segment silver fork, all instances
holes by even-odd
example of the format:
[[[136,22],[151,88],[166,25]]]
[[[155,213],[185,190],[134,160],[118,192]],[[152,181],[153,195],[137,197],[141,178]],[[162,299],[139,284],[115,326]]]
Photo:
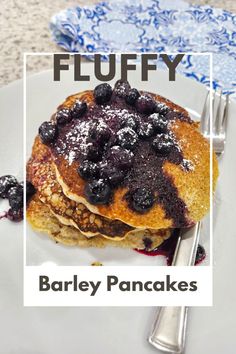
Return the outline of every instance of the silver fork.
[[[184,349],[187,318],[187,306],[175,307],[172,306],[168,307],[161,307],[159,310],[150,335],[148,339],[151,344],[158,349],[165,352],[176,353],[182,353]],[[218,156],[223,154],[225,146],[229,104],[229,97],[228,94],[224,100],[221,90],[219,94],[214,91],[212,99],[212,128],[211,130],[210,117],[210,92],[208,91],[201,116],[200,129],[204,136],[209,139],[212,135],[213,148]],[[199,222],[191,228],[185,229],[181,229],[178,238],[177,244],[172,262],[172,266],[189,266],[194,265],[195,261],[201,226],[201,222]]]

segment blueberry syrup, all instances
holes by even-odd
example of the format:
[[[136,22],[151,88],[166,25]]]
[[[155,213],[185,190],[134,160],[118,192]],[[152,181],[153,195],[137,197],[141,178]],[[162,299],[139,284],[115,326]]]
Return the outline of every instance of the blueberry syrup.
[[[152,250],[144,249],[133,249],[137,252],[143,254],[147,256],[164,256],[166,259],[167,265],[169,266],[171,265],[176,246],[177,243],[179,230],[174,230],[172,235],[166,240],[158,247]]]
[[[163,256],[166,258],[166,262],[168,266],[171,266],[176,246],[178,238],[178,230],[175,230],[170,238],[166,240],[158,247],[154,249],[149,251],[148,249],[135,249],[133,250],[137,252],[144,255],[153,257],[154,256]],[[198,247],[196,257],[195,265],[199,264],[205,259],[206,255],[205,249],[200,245],[198,245]]]
[[[18,210],[13,210],[11,207],[9,210],[1,213],[0,216],[0,220],[4,218],[5,218],[11,221],[15,222],[19,222],[23,220],[23,208],[22,208]]]
[[[7,218],[7,212],[1,212],[0,215],[0,220],[4,218]]]
[[[63,124],[59,124],[55,121],[57,133],[49,144],[52,149],[56,163],[57,157],[63,156],[70,164],[77,163],[79,175],[86,180],[85,195],[91,204],[107,204],[111,202],[115,188],[122,186],[127,187],[128,191],[125,197],[130,208],[139,213],[145,213],[156,203],[162,205],[168,219],[173,219],[173,227],[185,227],[190,225],[186,215],[186,205],[180,197],[171,177],[164,172],[163,166],[166,161],[179,165],[187,172],[190,170],[176,139],[169,127],[171,120],[176,119],[192,123],[189,117],[183,113],[172,110],[164,104],[156,101],[150,93],[131,91],[129,83],[119,81],[112,92],[109,84],[102,84],[95,88],[94,93],[95,104],[88,106],[78,118],[71,120],[71,116],[76,117],[76,112],[70,111],[67,123],[63,113]],[[43,130],[42,142],[51,134],[52,126],[49,132]],[[99,181],[99,188],[94,188],[94,180]],[[120,171],[119,176],[114,175],[114,171]],[[124,164],[124,160],[130,161],[128,165]],[[112,174],[114,178],[110,178],[108,171]],[[86,160],[86,170],[83,165]],[[103,192],[110,189],[108,194]],[[115,183],[110,182],[115,179]]]

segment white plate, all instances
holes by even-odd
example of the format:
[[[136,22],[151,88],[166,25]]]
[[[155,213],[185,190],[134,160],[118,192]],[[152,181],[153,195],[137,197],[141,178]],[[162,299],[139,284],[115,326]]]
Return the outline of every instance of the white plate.
[[[23,229],[22,224],[15,224],[3,219],[0,223],[1,248],[0,253],[0,320],[1,340],[0,353],[35,354],[67,353],[72,354],[122,353],[127,354],[134,350],[136,354],[149,354],[157,352],[145,341],[156,312],[154,308],[22,308],[23,256]],[[188,326],[186,353],[196,354],[201,353],[213,354],[225,352],[231,354],[235,352],[234,348],[235,336],[234,332],[236,307],[235,300],[236,286],[234,282],[236,267],[234,257],[236,246],[236,233],[233,223],[236,191],[235,176],[236,168],[234,163],[236,123],[233,119],[236,113],[236,105],[232,101],[230,109],[230,118],[228,140],[225,156],[221,164],[220,189],[221,203],[217,208],[217,216],[214,235],[214,308],[191,308]],[[0,127],[0,174],[12,173],[22,177],[22,82],[18,81],[0,90],[1,123]],[[68,73],[63,75],[64,89],[56,82],[52,90],[52,72],[45,72],[27,79],[30,118],[27,146],[29,146],[40,122],[47,119],[58,103],[71,93],[84,89],[87,85],[74,83]],[[161,72],[158,72],[159,79],[153,78],[144,88],[158,92],[191,110],[195,114],[200,113],[205,91],[205,87],[179,76],[176,82],[177,88],[172,85],[165,85]],[[59,247],[45,237],[29,233],[30,258],[29,263],[35,259],[38,264],[46,260],[62,264],[79,264],[68,259],[81,256],[80,250],[74,250],[69,248]],[[111,251],[93,251],[91,257],[97,258],[103,254],[105,261],[111,262]],[[126,257],[124,251],[116,258],[125,262],[132,251]],[[1,201],[0,208],[4,210],[6,203]],[[132,76],[130,82],[135,86],[135,80]],[[135,265],[139,255],[135,255]],[[85,256],[84,261],[91,262]],[[44,249],[43,255],[38,252]],[[117,249],[112,255],[118,254]]]

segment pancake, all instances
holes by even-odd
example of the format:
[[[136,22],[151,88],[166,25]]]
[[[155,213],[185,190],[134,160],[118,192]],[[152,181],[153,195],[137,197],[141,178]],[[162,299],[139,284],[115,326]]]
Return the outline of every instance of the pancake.
[[[99,204],[91,203],[85,192],[88,184],[78,173],[78,169],[81,165],[88,145],[93,143],[89,142],[89,124],[98,121],[100,125],[105,122],[112,131],[113,137],[118,134],[116,124],[126,116],[136,115],[141,122],[146,124],[147,114],[140,114],[135,107],[127,105],[123,97],[118,97],[113,92],[111,100],[103,105],[95,103],[93,91],[86,91],[69,97],[57,109],[72,108],[77,101],[88,103],[88,108],[84,115],[78,119],[74,119],[69,123],[58,127],[59,131],[57,139],[50,146],[56,173],[57,180],[61,186],[64,194],[73,201],[84,204],[91,212],[112,220],[119,220],[133,228],[141,228],[160,229],[184,227],[190,226],[201,220],[209,210],[210,198],[210,148],[209,143],[198,130],[198,125],[191,120],[186,110],[160,96],[150,93],[141,92],[141,96],[147,94],[153,98],[159,106],[163,104],[169,109],[165,117],[168,121],[168,137],[170,137],[173,149],[168,156],[157,156],[151,147],[155,136],[147,140],[140,139],[132,153],[134,157],[133,166],[127,174],[123,183],[112,191],[113,195],[109,203]],[[140,187],[152,190],[155,201],[150,209],[143,213],[138,212],[130,207],[133,194]],[[213,189],[215,188],[218,172],[216,157],[213,153]],[[106,151],[101,158],[106,160],[112,145],[109,141],[106,145]],[[56,116],[52,118],[54,122]]]
[[[38,198],[49,207],[51,211],[59,220],[62,224],[73,226],[79,229],[81,233],[89,237],[99,234],[109,238],[118,239],[125,237],[127,233],[134,229],[118,220],[111,220],[95,214],[91,212],[81,203],[76,203],[65,196],[60,185],[57,181],[55,175],[51,162],[50,150],[47,146],[43,144],[38,137],[36,137],[32,151],[32,155],[27,165],[27,180],[31,181],[32,183],[38,191]]]
[[[128,236],[131,231],[133,238],[136,233],[137,236],[145,234],[145,230],[140,233],[141,230],[134,229],[127,225],[117,220],[111,220],[95,214],[91,212],[81,203],[77,203],[69,199],[63,194],[60,186],[56,179],[51,163],[50,151],[47,146],[43,145],[39,138],[36,136],[32,151],[32,155],[27,165],[27,180],[32,182],[37,190],[38,199],[45,204],[50,210],[51,214],[55,216],[60,222],[62,224],[75,227],[84,235],[88,237],[93,237],[98,235],[114,241],[119,241]],[[154,232],[155,234],[169,236],[171,232],[169,229],[156,231],[152,230],[146,231],[147,234]]]
[[[55,217],[48,206],[40,201],[38,197],[38,193],[36,193],[29,203],[27,209],[27,219],[34,230],[48,234],[53,240],[68,246],[91,247],[97,247],[101,248],[109,246],[110,247],[115,247],[130,248],[151,250],[159,246],[165,240],[169,238],[171,234],[169,231],[161,230],[156,232],[150,230],[134,232],[135,233],[130,232],[126,237],[117,242],[111,239],[104,238],[103,236],[99,235],[89,238],[84,235],[77,229],[71,226],[67,226],[59,222],[58,218]]]

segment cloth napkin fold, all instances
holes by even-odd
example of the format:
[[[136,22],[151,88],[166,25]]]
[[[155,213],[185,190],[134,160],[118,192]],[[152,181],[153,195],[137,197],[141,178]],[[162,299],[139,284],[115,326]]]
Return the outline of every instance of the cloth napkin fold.
[[[222,88],[224,93],[230,93],[232,97],[236,98],[236,15],[222,9],[218,9],[207,6],[193,6],[181,0],[174,1],[164,0],[139,0],[134,3],[132,0],[121,0],[100,3],[95,5],[66,9],[53,16],[50,23],[53,39],[59,46],[70,52],[96,53],[125,52],[158,52],[175,53],[179,52],[188,53],[213,53],[213,81],[214,88]],[[180,73],[209,86],[209,75],[210,69],[209,56],[194,56],[188,55],[178,69]]]

